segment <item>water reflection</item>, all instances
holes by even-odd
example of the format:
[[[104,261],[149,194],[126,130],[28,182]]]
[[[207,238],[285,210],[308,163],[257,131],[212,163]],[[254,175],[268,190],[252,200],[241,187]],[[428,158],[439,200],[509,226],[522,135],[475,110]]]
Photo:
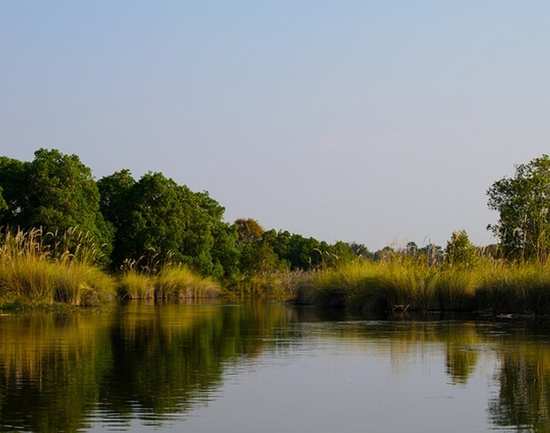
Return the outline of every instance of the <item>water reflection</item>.
[[[298,310],[276,304],[226,305],[164,305],[131,304],[108,311],[71,314],[41,313],[0,317],[0,431],[71,432],[86,430],[99,421],[109,428],[130,429],[136,417],[146,425],[161,426],[163,422],[185,416],[209,401],[223,399],[221,391],[229,373],[238,375],[242,366],[257,364],[261,358],[268,369],[276,358],[284,358],[289,363],[309,349],[313,350],[312,359],[322,361],[325,352],[345,357],[363,353],[365,359],[387,360],[404,377],[419,373],[406,370],[410,365],[437,362],[446,381],[443,385],[479,393],[480,375],[475,373],[484,368],[490,374],[492,391],[488,395],[484,422],[487,429],[544,432],[550,431],[550,332],[541,325],[468,321],[360,321],[344,316],[331,316],[312,310]],[[396,383],[406,392],[420,392],[417,385],[409,390],[405,380]],[[361,390],[365,399],[377,397],[366,388]],[[433,402],[426,401],[418,410],[429,410]],[[393,402],[397,409],[401,401],[395,396]],[[364,369],[374,368],[365,361]]]

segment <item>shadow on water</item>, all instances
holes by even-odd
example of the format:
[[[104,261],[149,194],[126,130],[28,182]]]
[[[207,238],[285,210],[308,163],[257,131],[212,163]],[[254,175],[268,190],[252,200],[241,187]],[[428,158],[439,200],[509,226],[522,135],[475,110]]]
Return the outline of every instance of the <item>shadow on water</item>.
[[[488,348],[496,357],[495,381],[497,390],[488,403],[488,422],[494,427],[512,427],[519,431],[550,432],[550,331],[548,326],[529,322],[484,322],[469,320],[435,320],[425,317],[420,320],[382,320],[378,317],[366,321],[350,316],[344,311],[328,312],[311,308],[295,308],[277,304],[224,305],[216,304],[159,306],[134,303],[105,312],[55,313],[37,313],[0,317],[0,431],[70,432],[85,430],[97,418],[121,428],[129,428],[131,420],[137,418],[156,426],[176,415],[180,416],[212,398],[222,385],[228,370],[255,360],[267,351],[284,348],[292,354],[292,344],[309,338],[313,328],[318,338],[362,344],[389,346],[394,360],[405,359],[410,353],[427,350],[436,343],[444,355],[444,369],[451,385],[468,384],[479,361],[480,353]]]

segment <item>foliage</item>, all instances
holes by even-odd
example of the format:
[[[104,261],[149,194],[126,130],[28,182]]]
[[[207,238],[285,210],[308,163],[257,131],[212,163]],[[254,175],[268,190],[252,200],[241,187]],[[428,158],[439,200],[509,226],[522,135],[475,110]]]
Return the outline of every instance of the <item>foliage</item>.
[[[1,215],[0,225],[30,229],[43,226],[46,230],[63,232],[72,227],[78,227],[81,231],[91,233],[104,253],[103,258],[108,258],[111,250],[112,229],[105,221],[99,207],[99,192],[89,168],[82,164],[77,155],[66,155],[56,150],[41,149],[35,152],[34,159],[30,162],[22,162],[4,157],[0,158],[0,183],[7,208]]]
[[[144,256],[155,257],[161,262],[187,263],[207,275],[223,276],[224,270],[222,262],[231,267],[230,259],[231,253],[225,254],[219,251],[214,252],[214,246],[231,248],[231,240],[226,238],[230,235],[221,219],[223,215],[223,208],[205,193],[194,193],[185,187],[159,173],[148,173],[135,183],[129,171],[125,170],[101,179],[98,183],[102,194],[102,210],[116,230],[113,260],[118,266],[126,259],[138,260]],[[217,244],[214,238],[214,234],[224,237]]]
[[[217,282],[211,279],[200,276],[183,266],[170,266],[162,268],[159,273],[155,275],[151,275],[131,270],[125,272],[121,278],[118,295],[121,299],[154,299],[158,300],[175,299],[197,299],[217,296],[220,292],[220,288]]]
[[[550,216],[549,212],[550,190],[550,156],[543,155],[527,163],[518,165],[514,177],[505,177],[495,182],[488,191],[489,200],[488,204],[491,209],[498,211],[499,217],[498,223],[489,227],[498,238],[504,253],[508,257],[525,259],[536,258],[542,262],[546,260],[550,246]]]
[[[121,275],[117,293],[119,298],[123,300],[128,299],[154,299],[154,277],[148,274],[131,270],[127,270]]]
[[[114,294],[114,281],[92,264],[97,253],[93,244],[86,244],[86,236],[73,230],[62,234],[52,233],[44,234],[42,230],[35,229],[27,232],[20,230],[16,232],[7,231],[3,233],[0,242],[0,302],[5,303],[20,300],[26,303],[37,303],[50,304],[57,302],[79,305],[97,304],[106,300]]]
[[[359,256],[364,257],[371,253],[362,245],[338,242],[333,245],[286,231],[265,230],[254,219],[238,219],[232,224],[224,222],[224,208],[206,192],[195,192],[160,173],[147,173],[136,181],[128,169],[120,170],[95,182],[90,169],[83,164],[76,155],[66,155],[56,150],[39,149],[31,162],[25,162],[5,157],[0,157],[0,225],[29,229],[43,226],[47,231],[63,233],[73,227],[90,234],[90,238],[104,253],[95,257],[102,263],[111,263],[113,269],[124,270],[127,263],[144,272],[158,272],[163,266],[183,264],[205,276],[210,276],[230,284],[236,284],[255,275],[288,270],[309,270],[338,265]]]
[[[218,283],[212,279],[199,276],[184,266],[171,266],[165,268],[160,272],[155,281],[155,298],[160,299],[196,299],[214,297],[220,293],[220,288]]]
[[[360,260],[337,267],[320,270],[302,276],[293,284],[299,302],[333,306],[347,306],[353,309],[391,312],[395,306],[403,306],[410,310],[467,311],[489,310],[498,313],[546,313],[550,307],[550,263],[543,264],[533,263],[511,263],[495,260],[489,257],[481,257],[468,267],[461,266],[429,265],[425,260],[402,255],[395,255],[392,259],[383,261]]]
[[[124,224],[127,212],[127,207],[131,189],[135,185],[135,181],[130,171],[126,169],[124,169],[102,178],[96,183],[100,194],[100,208],[103,216],[117,228]]]
[[[264,230],[256,220],[250,218],[248,219],[237,219],[234,223],[239,241],[248,243],[257,241],[261,239],[264,232]]]
[[[4,188],[0,187],[0,215],[5,211],[9,208],[8,207],[7,203],[4,198],[3,193],[3,189]]]
[[[466,231],[460,230],[452,233],[451,238],[447,243],[445,253],[445,257],[448,264],[452,266],[464,266],[468,267],[473,265],[477,258],[477,251],[475,246],[471,242]]]

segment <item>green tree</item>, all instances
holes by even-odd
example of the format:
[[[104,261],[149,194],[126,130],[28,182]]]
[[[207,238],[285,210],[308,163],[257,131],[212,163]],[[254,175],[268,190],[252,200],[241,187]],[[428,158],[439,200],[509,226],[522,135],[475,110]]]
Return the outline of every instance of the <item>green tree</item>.
[[[117,228],[118,228],[126,222],[128,217],[128,201],[130,198],[130,193],[136,182],[132,176],[131,171],[124,169],[102,178],[97,183],[98,188],[100,195],[100,208],[103,216]]]
[[[234,226],[220,221],[212,225],[212,233],[214,240],[211,253],[214,266],[213,275],[230,279],[235,278],[239,273],[239,263],[241,254],[237,242],[237,234]]]
[[[237,237],[237,243],[240,253],[240,270],[243,275],[252,275],[258,273],[273,271],[280,267],[279,257],[275,252],[272,245],[276,237],[275,231],[264,232],[264,230],[256,220],[252,219],[237,219],[233,224]]]
[[[148,173],[136,182],[128,170],[123,170],[101,179],[98,183],[101,194],[101,208],[107,219],[114,225],[116,231],[113,263],[119,267],[127,258],[150,270],[165,262],[186,263],[202,273],[220,278],[235,272],[238,266],[239,252],[236,246],[236,232],[223,222],[224,208],[205,192],[196,193],[159,173]]]
[[[356,257],[373,259],[374,256],[364,244],[361,244],[353,242],[350,245],[350,246],[353,252]]]
[[[327,243],[322,243],[311,237],[307,238],[298,234],[292,234],[289,239],[287,257],[292,269],[308,270],[319,266],[323,263],[328,247]]]
[[[504,254],[509,257],[520,258],[537,258],[541,260],[546,260],[550,246],[550,217],[549,213],[550,197],[550,157],[546,154],[525,164],[521,164],[517,166],[513,177],[505,177],[495,182],[488,191],[488,204],[491,209],[498,211],[499,219],[497,223],[488,227],[498,238]]]
[[[112,228],[104,219],[100,211],[98,189],[90,169],[82,163],[77,155],[67,155],[55,150],[39,149],[31,162],[23,162],[7,158],[0,158],[0,183],[8,211],[3,213],[2,224],[28,228],[41,226],[48,230],[64,231],[72,227],[77,227],[81,231],[91,233],[102,248],[105,258],[110,255],[112,239]]]
[[[461,230],[453,232],[450,239],[447,243],[445,251],[446,262],[452,266],[472,266],[477,259],[476,248],[471,242],[467,233],[465,230]]]
[[[106,211],[116,228],[116,238],[113,258],[116,264],[121,264],[123,260],[128,259],[141,260],[148,263],[155,257],[160,261],[166,261],[171,257],[178,261],[184,261],[181,251],[185,236],[185,232],[189,225],[189,213],[186,208],[185,191],[172,180],[165,177],[159,173],[149,173],[143,176],[137,183],[133,184],[125,192],[120,180],[120,176],[116,173],[111,177],[100,181],[103,190],[112,191],[107,185],[111,186],[115,192],[111,197],[121,197],[126,204],[124,212],[116,212],[120,208],[115,199],[111,204],[109,196],[103,201],[112,205],[113,213]]]
[[[27,178],[28,174],[28,162],[24,162],[6,157],[0,157],[0,185],[2,192],[4,203],[4,211],[0,215],[0,225],[4,226],[9,225],[21,225],[21,214],[22,210],[27,208],[29,186]]]
[[[337,241],[335,244],[328,246],[327,252],[329,257],[328,265],[335,265],[352,261],[356,256],[353,249],[348,243],[341,241]]]
[[[0,187],[0,215],[5,211],[9,208],[8,207],[7,203],[4,198],[3,193],[3,189],[4,188]]]

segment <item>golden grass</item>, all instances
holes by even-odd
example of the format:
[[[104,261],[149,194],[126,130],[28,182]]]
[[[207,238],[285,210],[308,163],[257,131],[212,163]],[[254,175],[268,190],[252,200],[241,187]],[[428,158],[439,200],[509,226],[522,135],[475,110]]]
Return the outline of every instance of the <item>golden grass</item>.
[[[132,270],[125,272],[121,278],[119,296],[126,299],[160,299],[164,300],[173,299],[184,299],[191,300],[214,297],[220,294],[221,289],[218,283],[214,280],[210,278],[200,276],[185,266],[165,266],[157,275],[149,275],[137,272]]]
[[[301,302],[332,306],[348,306],[363,310],[379,310],[390,311],[398,305],[413,310],[472,311],[489,309],[496,312],[521,312],[550,313],[550,265],[530,264],[508,264],[487,259],[479,260],[475,266],[467,268],[458,266],[430,266],[426,263],[405,257],[379,262],[359,261],[343,265],[337,268],[321,270],[313,272],[296,284],[297,300]]]
[[[90,262],[92,253],[86,247],[76,243],[71,251],[66,245],[60,242],[45,242],[45,236],[56,236],[51,234],[43,234],[40,229],[27,231],[5,232],[0,243],[0,302],[4,303],[17,301],[25,303],[37,304],[51,304],[58,302],[76,305],[91,305],[103,302],[114,293],[115,281]],[[67,235],[63,234],[62,239],[67,240]]]
[[[188,268],[184,266],[169,266],[163,268],[157,276],[155,286],[156,297],[162,299],[176,298],[183,299],[193,299],[213,297],[217,295],[220,291],[219,284],[211,278],[203,277],[193,272]]]
[[[119,281],[118,294],[119,298],[124,299],[154,299],[155,289],[154,285],[155,283],[154,277],[132,270],[124,272]]]

